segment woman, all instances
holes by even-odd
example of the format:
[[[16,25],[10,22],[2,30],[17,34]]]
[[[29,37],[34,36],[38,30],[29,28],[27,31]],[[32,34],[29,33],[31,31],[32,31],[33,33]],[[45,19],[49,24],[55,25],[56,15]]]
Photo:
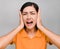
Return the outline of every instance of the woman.
[[[39,8],[37,4],[32,2],[28,2],[26,3],[21,7],[19,15],[20,17],[20,25],[14,30],[8,34],[0,38],[0,49],[4,49],[7,45],[11,43],[15,43],[16,47],[16,49],[46,49],[47,43],[51,43],[58,47],[59,49],[60,47],[60,36],[55,34],[52,32],[48,30],[43,26],[41,21]]]

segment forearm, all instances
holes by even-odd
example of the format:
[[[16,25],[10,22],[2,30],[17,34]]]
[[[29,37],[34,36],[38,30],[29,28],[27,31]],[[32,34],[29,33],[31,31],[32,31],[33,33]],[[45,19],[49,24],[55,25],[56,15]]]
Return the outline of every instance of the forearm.
[[[5,47],[11,42],[12,42],[12,40],[15,36],[21,29],[20,25],[19,27],[18,27],[14,30],[8,34],[0,38],[0,49],[4,48]]]
[[[50,40],[50,41],[60,49],[60,36],[55,34],[44,27],[42,26],[39,27],[39,28]]]

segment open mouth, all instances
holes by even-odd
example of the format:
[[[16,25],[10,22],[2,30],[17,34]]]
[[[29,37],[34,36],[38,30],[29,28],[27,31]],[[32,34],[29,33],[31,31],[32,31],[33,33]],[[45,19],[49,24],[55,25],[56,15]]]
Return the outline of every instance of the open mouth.
[[[29,24],[32,24],[34,22],[32,21],[28,22],[25,23]]]
[[[33,25],[33,21],[29,21],[31,22],[26,22],[29,27],[32,23]]]

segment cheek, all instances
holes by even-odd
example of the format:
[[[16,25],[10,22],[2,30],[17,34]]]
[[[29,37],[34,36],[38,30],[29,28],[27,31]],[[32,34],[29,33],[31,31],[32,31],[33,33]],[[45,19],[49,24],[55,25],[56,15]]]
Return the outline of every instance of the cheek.
[[[37,16],[35,16],[33,18],[35,23],[36,21],[37,23]]]
[[[23,15],[23,20],[26,20],[27,16],[26,14],[24,17]]]
[[[33,18],[35,25],[37,22],[37,16],[36,16],[34,17]]]

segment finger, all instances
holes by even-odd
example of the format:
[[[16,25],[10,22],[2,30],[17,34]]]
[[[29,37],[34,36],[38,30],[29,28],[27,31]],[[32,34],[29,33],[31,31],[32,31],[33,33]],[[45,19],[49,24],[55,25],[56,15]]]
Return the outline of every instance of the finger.
[[[38,10],[38,14],[40,17],[40,10]]]
[[[38,17],[40,17],[40,13],[41,14],[39,9],[38,12]]]
[[[22,14],[20,10],[19,15],[22,20]]]
[[[22,22],[23,21],[21,11],[19,13],[20,18],[20,22]]]
[[[40,8],[38,11],[38,20],[41,21],[41,17]]]
[[[22,15],[20,10],[19,13],[20,18]]]
[[[41,10],[39,8],[38,15],[41,20]]]

